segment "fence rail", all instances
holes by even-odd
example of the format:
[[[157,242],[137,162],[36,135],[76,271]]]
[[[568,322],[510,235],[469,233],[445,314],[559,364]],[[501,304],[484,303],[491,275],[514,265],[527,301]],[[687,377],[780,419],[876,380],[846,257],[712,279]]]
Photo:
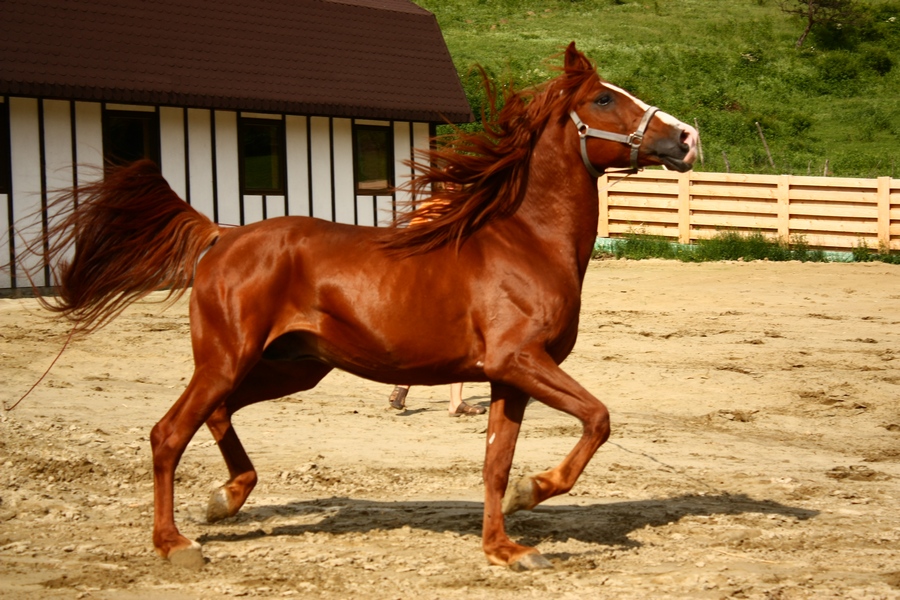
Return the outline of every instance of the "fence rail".
[[[780,175],[779,176],[690,172],[681,174],[662,170],[647,170],[630,176],[612,174],[603,176],[598,182],[599,198],[598,238],[620,237],[631,232],[662,236],[684,244],[711,237],[721,231],[760,232],[769,237],[791,241],[801,236],[810,247],[845,251],[865,244],[868,248],[900,250],[900,180],[884,177],[868,179]]]

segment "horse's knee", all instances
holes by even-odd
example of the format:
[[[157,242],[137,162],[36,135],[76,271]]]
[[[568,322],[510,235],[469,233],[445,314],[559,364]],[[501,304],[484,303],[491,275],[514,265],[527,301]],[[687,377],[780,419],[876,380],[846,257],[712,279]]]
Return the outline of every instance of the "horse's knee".
[[[153,426],[150,433],[149,440],[150,438],[151,449],[154,454],[158,451],[165,438],[165,434],[162,427],[160,422]]]
[[[594,411],[584,422],[584,435],[599,441],[600,446],[606,442],[609,437],[611,431],[609,411],[604,404],[600,404],[598,409]]]

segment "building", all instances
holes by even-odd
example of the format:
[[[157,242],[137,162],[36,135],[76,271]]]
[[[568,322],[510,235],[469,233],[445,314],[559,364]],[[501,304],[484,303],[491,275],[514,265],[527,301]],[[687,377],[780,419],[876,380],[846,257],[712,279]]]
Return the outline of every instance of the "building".
[[[41,209],[55,191],[98,177],[104,164],[149,157],[157,161],[174,191],[220,224],[244,224],[279,215],[308,215],[346,223],[375,226],[390,221],[397,196],[391,189],[408,179],[413,148],[426,147],[437,123],[472,121],[472,114],[434,15],[406,0],[45,0],[4,0],[0,5],[0,203],[0,265],[8,254],[12,269],[0,273],[0,289],[30,288],[25,269],[37,274],[36,286],[52,285],[49,269],[35,257],[23,256],[23,240],[35,235],[49,218]]]

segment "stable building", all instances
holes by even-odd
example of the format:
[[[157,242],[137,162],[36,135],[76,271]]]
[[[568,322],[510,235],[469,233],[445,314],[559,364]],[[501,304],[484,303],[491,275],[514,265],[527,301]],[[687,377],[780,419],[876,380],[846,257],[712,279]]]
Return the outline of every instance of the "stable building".
[[[437,124],[469,122],[474,119],[434,15],[407,0],[156,0],[4,0],[0,5],[4,33],[0,41],[0,263],[12,266],[0,272],[0,291],[32,287],[24,271],[37,275],[34,285],[53,286],[49,269],[24,251],[25,239],[32,239],[54,218],[43,209],[55,191],[101,177],[103,166],[147,157],[156,161],[175,192],[218,223],[241,225],[280,215],[306,215],[344,223],[375,226],[390,223],[400,195],[393,189],[409,179],[414,149],[427,147]]]

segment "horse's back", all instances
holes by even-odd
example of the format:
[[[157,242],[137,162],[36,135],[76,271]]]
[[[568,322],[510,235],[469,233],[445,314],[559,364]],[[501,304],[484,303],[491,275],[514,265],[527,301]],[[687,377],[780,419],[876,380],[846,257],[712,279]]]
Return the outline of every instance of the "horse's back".
[[[361,252],[371,252],[378,246],[376,239],[382,233],[378,228],[337,223],[313,217],[297,216],[286,216],[273,218],[240,227],[224,230],[217,244],[211,248],[201,263],[201,272],[197,277],[203,277],[203,271],[214,271],[219,275],[222,271],[239,272],[250,270],[258,273],[262,270],[306,258],[321,260],[331,260]]]

